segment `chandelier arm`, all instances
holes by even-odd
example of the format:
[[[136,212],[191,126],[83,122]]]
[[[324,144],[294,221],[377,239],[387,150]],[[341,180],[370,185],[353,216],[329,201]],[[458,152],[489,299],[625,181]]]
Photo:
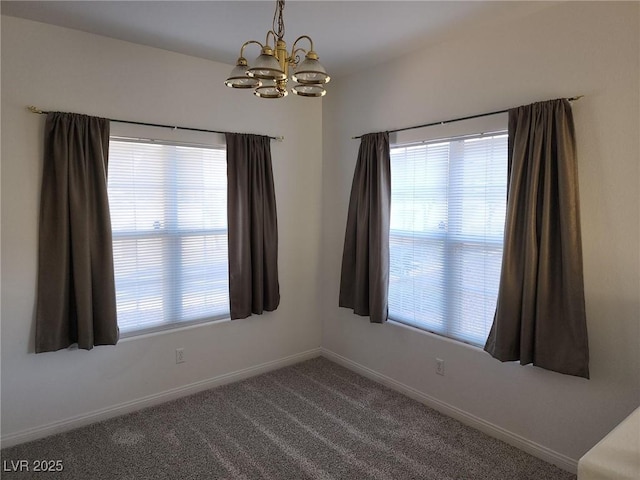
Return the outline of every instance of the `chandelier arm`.
[[[269,46],[269,41],[268,43],[269,35],[270,33],[273,37],[274,41],[274,50],[276,45],[277,39],[277,35],[273,30],[269,30],[266,35],[265,45],[268,46]]]
[[[263,48],[263,44],[255,40],[251,40],[246,42],[242,45],[240,53],[240,57],[244,58],[244,51],[245,47],[251,44],[256,44]]]
[[[303,52],[305,55],[308,51],[303,48],[298,48],[294,50],[293,49],[288,61],[288,63],[295,65],[299,64],[299,60],[300,59],[296,60],[298,52]]]
[[[303,39],[307,39],[309,41],[310,45],[310,51],[312,51],[314,50],[313,45],[313,41],[310,37],[306,35],[302,35],[295,40],[292,47],[292,52],[296,50],[296,45],[299,41]],[[300,50],[304,50],[306,54],[306,50],[302,49],[298,49]]]

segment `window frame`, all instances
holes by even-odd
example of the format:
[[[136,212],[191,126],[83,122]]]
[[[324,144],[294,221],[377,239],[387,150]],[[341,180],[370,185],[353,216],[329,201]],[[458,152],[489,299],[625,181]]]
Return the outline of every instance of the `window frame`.
[[[443,277],[442,309],[443,317],[441,329],[434,328],[435,321],[430,325],[405,317],[389,308],[389,320],[403,326],[419,330],[454,342],[468,345],[475,348],[483,348],[486,336],[480,342],[478,336],[471,331],[468,335],[456,335],[456,332],[466,331],[459,326],[464,322],[455,314],[455,309],[461,309],[461,302],[457,302],[453,299],[451,294],[457,286],[453,281],[455,263],[459,261],[457,256],[451,253],[457,249],[462,249],[470,251],[499,253],[502,259],[504,231],[504,227],[499,239],[496,235],[481,237],[470,236],[461,233],[448,231],[448,224],[451,220],[452,216],[449,210],[451,203],[449,195],[452,182],[451,165],[449,165],[447,173],[447,224],[443,232],[419,232],[412,230],[390,228],[390,244],[394,243],[392,238],[404,238],[413,243],[417,238],[420,243],[434,243],[434,247],[440,243],[443,251],[442,273]],[[441,143],[448,143],[464,140],[482,139],[488,137],[507,136],[506,121],[501,125],[494,120],[493,125],[500,127],[489,130],[471,127],[474,133],[464,133],[457,135],[437,135],[430,139],[418,140],[414,136],[412,140],[408,141],[392,137],[390,147],[391,152],[395,149],[421,145],[426,146]],[[507,181],[506,159],[507,147],[505,142],[505,185]],[[500,272],[495,280],[498,284]],[[394,174],[392,166],[391,174],[393,179]],[[506,206],[506,187],[505,189],[505,208]]]
[[[228,263],[228,228],[200,228],[180,229],[177,224],[156,230],[123,230],[117,231],[112,228],[112,241],[115,253],[116,242],[145,239],[158,239],[164,249],[168,249],[170,253],[162,255],[162,268],[164,275],[169,271],[178,272],[176,276],[171,276],[172,280],[169,285],[164,286],[162,295],[163,303],[162,310],[173,312],[171,320],[150,326],[127,330],[120,332],[120,339],[132,338],[152,334],[173,331],[208,324],[230,321],[228,275],[226,279],[226,287],[227,309],[222,313],[187,320],[181,319],[184,309],[180,296],[184,291],[180,286],[183,280],[185,271],[181,262],[181,247],[184,239],[196,236],[200,237],[224,235],[227,246],[226,260]],[[137,143],[147,145],[164,145],[172,147],[182,147],[222,151],[226,159],[226,144],[219,135],[217,139],[202,142],[199,138],[195,141],[189,141],[170,139],[165,139],[160,136],[149,136],[141,137],[124,134],[115,134],[111,133],[109,140],[118,142]],[[163,179],[168,179],[163,185],[163,195],[177,195],[176,181],[177,163],[173,161],[168,163],[172,173],[163,175]],[[116,297],[118,294],[118,277],[115,271],[115,257],[114,259],[114,273],[116,284]],[[171,209],[177,209],[177,204],[174,200],[171,204]],[[179,218],[176,212],[172,218],[177,222]],[[224,209],[226,217],[226,198],[225,196]]]

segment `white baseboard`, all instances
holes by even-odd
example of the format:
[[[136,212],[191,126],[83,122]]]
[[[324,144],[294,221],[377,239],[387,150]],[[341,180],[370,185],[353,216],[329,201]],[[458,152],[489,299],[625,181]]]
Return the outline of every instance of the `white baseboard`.
[[[34,427],[1,436],[0,443],[3,449],[8,447],[67,431],[169,401],[225,384],[231,383],[320,356],[322,351],[319,347],[310,350],[228,373],[137,399],[54,422],[41,426]]]
[[[322,356],[362,375],[397,391],[465,424],[515,447],[571,473],[577,473],[577,460],[559,453],[471,414],[409,386],[340,355],[325,348],[321,348]]]

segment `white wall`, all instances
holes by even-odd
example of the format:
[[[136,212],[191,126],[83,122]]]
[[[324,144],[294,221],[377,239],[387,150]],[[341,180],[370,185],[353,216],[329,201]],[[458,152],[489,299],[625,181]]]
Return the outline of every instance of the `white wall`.
[[[404,388],[442,408],[568,468],[640,403],[640,391],[639,124],[639,3],[570,3],[550,5],[528,16],[463,35],[370,70],[335,81],[323,107],[324,154],[323,171],[322,263],[323,297],[323,348],[343,361]],[[578,94],[586,97],[573,105],[577,133],[586,301],[591,355],[591,381],[510,363],[502,364],[479,349],[394,324],[374,325],[344,309],[337,308],[342,248],[350,188],[359,144],[354,135],[426,123]],[[435,376],[435,357],[446,361],[446,376]]]
[[[290,96],[280,101],[260,100],[249,93],[226,88],[223,84],[231,66],[38,23],[2,16],[2,356],[2,426],[3,446],[139,406],[136,400],[157,401],[185,387],[223,377],[245,369],[268,368],[319,353],[321,326],[318,314],[318,269],[321,199],[321,102]],[[221,130],[287,136],[283,143],[271,142],[279,221],[281,306],[275,312],[240,320],[140,338],[125,339],[114,347],[98,347],[90,352],[75,350],[35,355],[33,346],[39,194],[41,174],[44,117],[27,112],[26,105],[35,105],[43,109],[76,112],[109,117]],[[175,348],[185,348],[186,364],[175,365]]]

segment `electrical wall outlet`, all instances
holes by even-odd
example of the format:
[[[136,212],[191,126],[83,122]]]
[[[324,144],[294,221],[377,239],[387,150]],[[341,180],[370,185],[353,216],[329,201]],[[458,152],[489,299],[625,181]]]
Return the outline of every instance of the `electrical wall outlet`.
[[[442,359],[436,358],[436,373],[443,376],[445,375],[444,364],[444,360]]]
[[[182,348],[177,348],[176,351],[176,364],[183,363],[185,362],[184,349]]]

